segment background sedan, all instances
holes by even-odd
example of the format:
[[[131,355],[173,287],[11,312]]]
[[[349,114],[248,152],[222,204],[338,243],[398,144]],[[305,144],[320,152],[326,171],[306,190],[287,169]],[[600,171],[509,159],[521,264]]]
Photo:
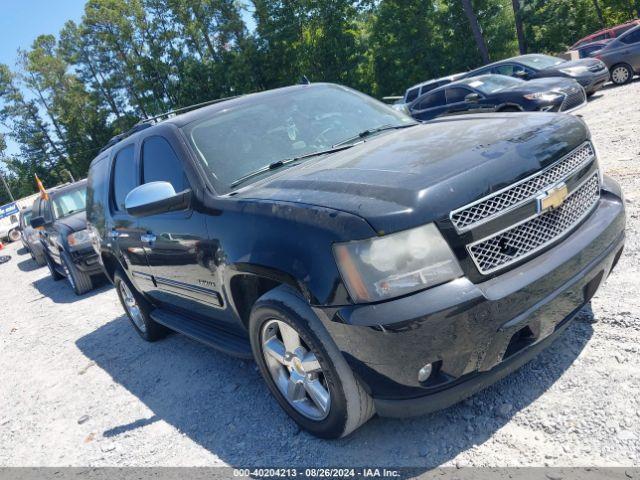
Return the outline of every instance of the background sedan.
[[[543,111],[566,112],[577,109],[586,103],[586,95],[584,89],[576,82],[569,79],[549,78],[526,81],[507,76],[490,74],[458,81],[430,91],[408,105],[409,113],[418,120],[427,120],[446,115],[503,111]]]
[[[568,61],[561,58],[539,54],[529,54],[510,58],[481,67],[466,74],[465,78],[491,73],[512,76],[526,80],[551,77],[562,77],[574,79],[584,87],[587,95],[591,95],[601,88],[609,79],[609,72],[604,63],[599,60],[590,58]]]

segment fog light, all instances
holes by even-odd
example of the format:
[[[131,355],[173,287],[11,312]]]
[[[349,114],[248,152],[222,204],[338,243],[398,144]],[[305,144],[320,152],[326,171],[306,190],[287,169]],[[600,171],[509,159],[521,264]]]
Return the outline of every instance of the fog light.
[[[432,364],[429,363],[424,366],[419,370],[418,374],[418,378],[419,382],[425,382],[430,376],[432,372],[433,368],[432,369]]]

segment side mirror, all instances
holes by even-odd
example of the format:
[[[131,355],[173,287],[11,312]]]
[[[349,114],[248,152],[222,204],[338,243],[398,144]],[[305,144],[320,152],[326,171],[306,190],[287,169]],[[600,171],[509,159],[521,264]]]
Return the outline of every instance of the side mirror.
[[[465,96],[465,102],[470,103],[478,103],[481,99],[481,98],[480,94],[476,93],[471,93]]]
[[[41,216],[37,216],[30,219],[30,224],[32,228],[37,229],[45,226],[46,224],[45,218]]]
[[[125,208],[128,213],[133,216],[145,216],[173,211],[182,210],[189,207],[191,198],[191,190],[186,190],[177,194],[171,184],[167,182],[160,181],[158,182],[152,182],[141,185],[132,190],[125,198]]]
[[[523,70],[519,70],[519,71],[514,72],[514,76],[521,79],[526,80],[529,76],[527,72]]]

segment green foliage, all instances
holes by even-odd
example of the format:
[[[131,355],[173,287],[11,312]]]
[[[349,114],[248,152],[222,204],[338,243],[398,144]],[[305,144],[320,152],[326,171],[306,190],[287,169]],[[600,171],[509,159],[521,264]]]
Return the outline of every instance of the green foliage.
[[[406,88],[421,81],[478,67],[482,61],[478,45],[486,43],[492,61],[518,53],[512,0],[471,0],[471,7],[481,31],[481,38],[476,42],[461,0],[87,0],[81,23],[67,22],[58,36],[40,35],[27,50],[20,51],[16,69],[0,64],[0,124],[6,136],[18,145],[19,153],[8,158],[5,139],[0,135],[0,158],[6,167],[3,173],[17,197],[35,192],[34,173],[49,186],[68,179],[68,172],[77,178],[85,176],[90,162],[110,137],[127,130],[140,119],[176,108],[216,98],[294,84],[306,75],[310,80],[342,83],[377,96],[402,94]],[[529,51],[558,52],[600,26],[617,24],[640,14],[640,0],[519,0],[524,33]],[[249,32],[242,16],[252,15],[256,28]],[[0,203],[6,198],[0,190]]]

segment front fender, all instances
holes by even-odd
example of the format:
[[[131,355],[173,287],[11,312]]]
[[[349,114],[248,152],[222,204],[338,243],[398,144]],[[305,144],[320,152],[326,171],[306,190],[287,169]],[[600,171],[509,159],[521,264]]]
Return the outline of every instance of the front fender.
[[[333,243],[373,237],[376,233],[365,220],[355,215],[327,208],[297,203],[244,199],[231,202],[217,210],[217,214],[207,216],[207,226],[212,245],[215,245],[212,266],[221,283],[228,287],[233,277],[239,274],[254,275],[294,287],[312,305],[343,305],[351,303],[340,276],[332,251]]]

